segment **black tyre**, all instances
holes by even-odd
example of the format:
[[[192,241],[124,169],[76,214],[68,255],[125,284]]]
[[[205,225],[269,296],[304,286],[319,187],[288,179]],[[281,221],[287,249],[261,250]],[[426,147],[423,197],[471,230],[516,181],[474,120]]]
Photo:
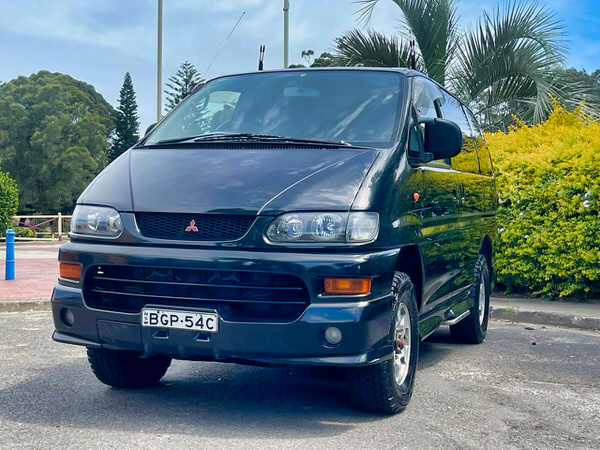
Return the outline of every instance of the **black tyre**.
[[[96,376],[102,383],[118,388],[138,388],[150,386],[158,382],[165,374],[171,362],[171,358],[161,355],[157,355],[144,358],[140,358],[141,353],[132,351],[122,351],[102,349],[88,348],[87,352],[90,365],[92,370]]]
[[[490,284],[487,260],[483,255],[479,255],[475,265],[474,278],[474,284],[470,294],[474,303],[468,316],[457,324],[450,327],[452,338],[460,342],[472,344],[478,344],[482,342],[486,336],[488,323],[489,311]]]
[[[394,352],[393,358],[374,365],[351,369],[349,373],[351,394],[354,403],[361,409],[372,412],[387,414],[395,414],[404,410],[409,402],[412,395],[418,356],[419,339],[417,302],[413,285],[408,276],[400,272],[396,272],[392,285],[393,304],[392,309],[392,321],[390,331],[390,342],[393,346]]]

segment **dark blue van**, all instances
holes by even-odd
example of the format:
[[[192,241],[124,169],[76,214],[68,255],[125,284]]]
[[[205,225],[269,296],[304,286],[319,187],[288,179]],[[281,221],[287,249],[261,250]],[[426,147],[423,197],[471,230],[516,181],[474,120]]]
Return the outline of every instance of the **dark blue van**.
[[[496,192],[490,156],[478,124],[469,109],[435,82],[415,70],[346,68],[271,71],[220,77],[207,82],[155,126],[141,141],[106,168],[82,193],[73,215],[69,242],[60,249],[60,277],[51,297],[56,341],[86,346],[91,366],[99,380],[114,387],[133,388],[155,384],[166,372],[172,358],[274,365],[293,364],[347,367],[352,397],[360,408],[383,413],[403,411],[412,394],[420,342],[442,325],[449,325],[453,336],[465,342],[480,343],[486,335],[495,235]]]

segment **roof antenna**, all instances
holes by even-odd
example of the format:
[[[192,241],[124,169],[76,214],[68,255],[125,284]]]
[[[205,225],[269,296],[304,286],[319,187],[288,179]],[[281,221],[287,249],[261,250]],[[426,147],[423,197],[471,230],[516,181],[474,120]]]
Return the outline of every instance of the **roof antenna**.
[[[416,70],[416,63],[415,44],[415,40],[413,36],[410,41],[410,54],[409,61],[410,69]]]
[[[265,50],[265,45],[263,44],[264,45],[260,45],[259,52],[259,57],[258,70],[261,71],[263,70],[263,65]]]
[[[222,44],[217,53],[207,68],[204,72],[204,73],[205,78],[209,70],[223,49],[229,39],[243,18],[246,13],[245,10],[241,15],[240,17],[227,37]]]

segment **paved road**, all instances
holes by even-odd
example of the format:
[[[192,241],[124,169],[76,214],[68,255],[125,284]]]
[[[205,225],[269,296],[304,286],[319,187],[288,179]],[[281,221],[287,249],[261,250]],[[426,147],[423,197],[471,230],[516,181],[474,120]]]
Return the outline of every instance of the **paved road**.
[[[5,246],[0,244],[0,269],[1,273],[0,284],[0,301],[7,300],[27,301],[45,299],[49,299],[59,274],[58,251],[61,243],[33,243],[17,242],[15,249],[15,280],[4,280],[5,254]]]
[[[84,349],[51,342],[52,327],[49,312],[0,313],[0,448],[8,448],[312,448],[534,448],[600,448],[600,333],[537,327],[531,331],[518,324],[491,323],[487,341],[478,347],[453,344],[446,333],[440,333],[422,344],[416,390],[409,408],[402,414],[388,418],[353,411],[347,401],[343,373],[303,368],[271,369],[212,363],[174,362],[161,385],[151,389],[128,391],[112,389],[97,382],[87,367]]]

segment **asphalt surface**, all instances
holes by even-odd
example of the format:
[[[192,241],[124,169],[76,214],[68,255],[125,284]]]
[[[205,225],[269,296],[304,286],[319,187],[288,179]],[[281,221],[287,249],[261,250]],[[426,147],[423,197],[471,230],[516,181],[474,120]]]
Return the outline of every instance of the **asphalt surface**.
[[[54,343],[50,338],[53,327],[49,312],[0,313],[0,430],[0,448],[380,448],[600,448],[600,333],[496,322],[491,323],[487,341],[477,347],[453,343],[445,329],[422,344],[414,396],[406,412],[395,416],[380,416],[356,412],[348,402],[344,372],[296,367],[272,369],[227,364],[174,361],[163,381],[155,388],[132,391],[112,389],[99,383],[89,370],[84,348]]]

